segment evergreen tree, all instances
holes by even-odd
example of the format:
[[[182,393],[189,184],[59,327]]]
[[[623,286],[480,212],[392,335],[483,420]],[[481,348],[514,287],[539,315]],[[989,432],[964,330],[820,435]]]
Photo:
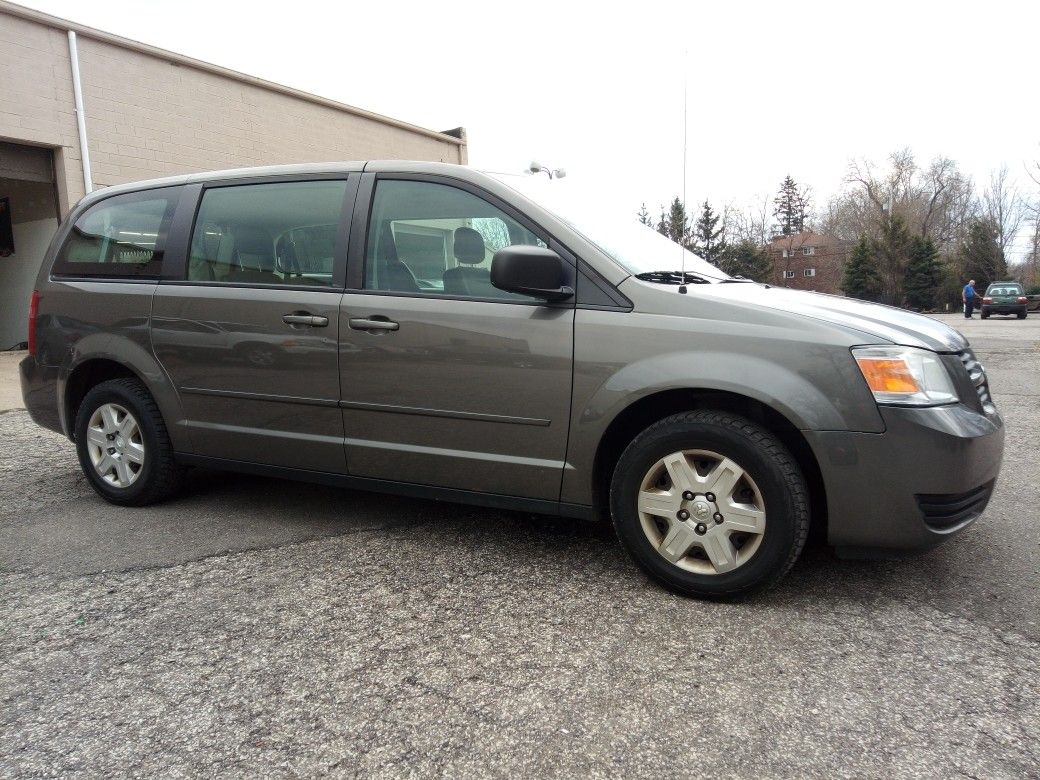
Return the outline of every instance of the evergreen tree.
[[[880,298],[882,287],[874,245],[864,236],[863,235],[853,249],[844,270],[842,285],[843,292],[850,297],[870,301],[876,301]]]
[[[638,213],[638,219],[640,223],[649,227],[653,228],[654,225],[647,208],[645,202],[641,206],[641,207]]]
[[[910,240],[909,257],[904,280],[904,302],[907,307],[917,310],[930,310],[936,306],[937,295],[942,276],[942,270],[938,250],[930,237],[915,236]]]
[[[984,218],[973,220],[969,226],[967,236],[958,253],[965,280],[975,278],[977,289],[982,290],[990,283],[1006,279],[1008,273],[1006,260],[998,242],[998,231],[990,220]]]
[[[892,215],[883,219],[879,236],[874,243],[874,250],[882,282],[881,297],[882,302],[898,305],[902,302],[904,280],[909,260],[911,238],[906,222],[899,215]]]
[[[728,246],[719,263],[720,269],[732,276],[738,276],[758,282],[768,282],[772,274],[772,264],[766,250],[750,240],[745,239],[734,245]]]
[[[667,213],[662,212],[662,218],[657,227],[657,231],[689,250],[691,242],[691,234],[690,221],[684,204],[676,197],[673,201]]]
[[[719,226],[720,216],[714,212],[707,199],[703,204],[701,214],[694,228],[692,239],[692,250],[707,261],[718,266],[727,251],[727,243],[724,236],[724,226]]]
[[[774,216],[777,221],[777,231],[783,235],[790,235],[803,232],[806,226],[809,203],[807,193],[796,184],[792,177],[786,176],[774,201]]]

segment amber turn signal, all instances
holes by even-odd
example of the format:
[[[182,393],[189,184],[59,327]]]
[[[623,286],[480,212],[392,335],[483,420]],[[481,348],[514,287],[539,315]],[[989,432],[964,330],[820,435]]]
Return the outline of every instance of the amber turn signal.
[[[856,359],[863,375],[872,391],[887,393],[914,393],[919,392],[920,388],[903,359],[861,357],[857,356]]]

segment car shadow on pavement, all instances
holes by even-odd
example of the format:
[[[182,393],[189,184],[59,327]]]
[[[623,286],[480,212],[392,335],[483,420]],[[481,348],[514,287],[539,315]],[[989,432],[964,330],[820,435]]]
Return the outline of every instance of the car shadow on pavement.
[[[463,555],[475,561],[507,559],[519,567],[536,565],[551,573],[538,588],[552,589],[555,582],[580,574],[608,598],[622,584],[667,596],[665,590],[647,579],[621,550],[609,522],[594,522],[401,497],[256,476],[192,469],[180,497],[161,504],[135,509],[112,506],[96,496],[70,465],[70,472],[52,472],[54,480],[66,486],[54,499],[19,512],[0,528],[0,568],[4,570],[64,578],[95,573],[174,566],[225,554],[277,548],[357,534],[359,547],[386,544],[386,536],[410,544],[419,539],[425,548],[443,555]],[[986,588],[986,580],[998,576],[999,568],[975,561],[975,548],[987,542],[978,536],[997,531],[973,528],[945,546],[914,557],[892,561],[843,561],[819,541],[810,544],[792,570],[776,587],[742,602],[749,607],[777,606],[798,610],[868,609],[895,601],[1006,621],[1000,610],[1028,611],[1028,593],[1018,606],[996,598],[997,584]],[[971,578],[983,581],[971,588],[964,585]]]
[[[514,558],[530,554],[541,558],[553,549],[561,575],[591,559],[657,589],[625,556],[609,522],[595,522],[411,498],[256,477],[194,470],[185,493],[176,503],[182,512],[190,506],[204,514],[222,506],[251,525],[255,542],[266,532],[272,534],[271,545],[337,536],[360,531],[375,531],[385,534],[412,534],[420,529],[430,547],[468,545],[474,553],[498,554],[505,549]],[[923,599],[933,589],[952,590],[962,574],[949,566],[943,548],[896,560],[842,560],[820,540],[810,542],[797,563],[777,587],[751,598],[749,604],[782,601],[792,605],[847,601],[863,604],[891,599]]]

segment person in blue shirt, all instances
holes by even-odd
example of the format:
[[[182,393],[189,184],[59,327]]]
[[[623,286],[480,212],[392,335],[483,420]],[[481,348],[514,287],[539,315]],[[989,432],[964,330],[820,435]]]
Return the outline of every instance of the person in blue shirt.
[[[974,286],[976,280],[970,280],[967,285],[963,288],[962,297],[964,304],[964,312],[965,318],[971,319],[976,303],[978,296]]]

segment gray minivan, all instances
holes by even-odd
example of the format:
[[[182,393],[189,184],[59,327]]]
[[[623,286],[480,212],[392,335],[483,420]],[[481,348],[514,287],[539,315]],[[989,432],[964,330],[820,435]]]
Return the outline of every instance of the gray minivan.
[[[494,177],[455,165],[397,161],[273,167],[193,175],[108,188],[85,197],[65,220],[47,254],[30,304],[30,355],[20,364],[24,398],[33,420],[74,440],[84,473],[102,498],[133,507],[171,497],[189,465],[582,518],[610,516],[624,548],[646,572],[675,591],[706,597],[736,596],[774,582],[795,563],[811,527],[844,555],[884,555],[927,548],[963,529],[984,511],[1000,469],[1004,432],[982,369],[962,335],[936,320],[884,306],[761,285],[731,277],[641,225],[559,213]]]

